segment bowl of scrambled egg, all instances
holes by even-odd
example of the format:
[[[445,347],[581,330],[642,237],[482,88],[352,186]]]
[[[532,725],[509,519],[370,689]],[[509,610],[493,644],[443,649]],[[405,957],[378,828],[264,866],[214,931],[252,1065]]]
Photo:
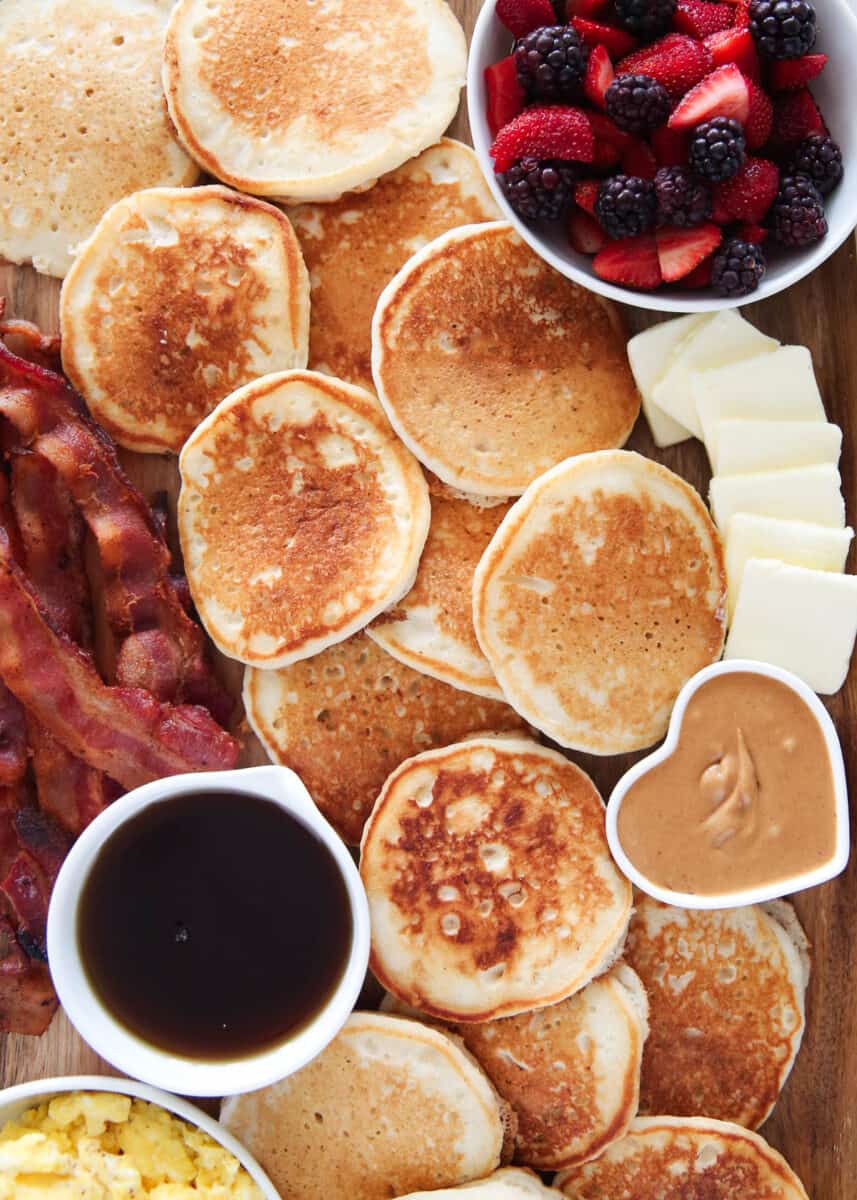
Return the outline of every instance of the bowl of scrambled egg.
[[[196,1107],[167,1093],[133,1080],[93,1076],[38,1080],[0,1091],[0,1200],[204,1200],[282,1200],[278,1192],[255,1160],[223,1127]]]

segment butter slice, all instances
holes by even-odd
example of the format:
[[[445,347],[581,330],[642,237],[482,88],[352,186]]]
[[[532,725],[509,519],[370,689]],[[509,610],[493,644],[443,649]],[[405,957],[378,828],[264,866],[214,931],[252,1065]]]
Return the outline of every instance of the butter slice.
[[[712,469],[719,476],[776,470],[826,463],[837,465],[841,456],[842,432],[838,425],[819,421],[773,421],[740,419],[721,421],[714,427]]]
[[[726,541],[725,556],[728,584],[728,617],[732,620],[746,564],[751,559],[773,559],[787,564],[836,573],[843,572],[853,532],[852,528],[836,529],[800,521],[778,519],[756,514],[737,513],[730,519]]]
[[[662,448],[676,444],[692,436],[689,430],[669,416],[654,404],[652,398],[654,387],[665,375],[677,351],[698,328],[713,319],[711,314],[702,313],[664,321],[639,333],[629,341],[627,348],[629,361],[642,401],[643,410],[655,444]]]
[[[841,529],[845,527],[845,510],[839,470],[830,463],[787,470],[713,477],[710,488],[710,502],[715,523],[723,536],[727,538],[730,519],[737,513],[754,513],[782,519],[801,520],[811,523]]]
[[[673,419],[701,438],[702,430],[691,393],[691,378],[694,372],[718,368],[775,351],[781,343],[763,334],[747,321],[734,308],[721,311],[694,331],[679,348],[666,374],[654,387],[652,395],[653,403]]]
[[[846,679],[857,632],[857,576],[843,575],[761,559],[750,559],[746,564],[734,618],[726,644],[725,657],[753,659],[777,665],[796,674],[818,693],[832,694],[838,691]]]

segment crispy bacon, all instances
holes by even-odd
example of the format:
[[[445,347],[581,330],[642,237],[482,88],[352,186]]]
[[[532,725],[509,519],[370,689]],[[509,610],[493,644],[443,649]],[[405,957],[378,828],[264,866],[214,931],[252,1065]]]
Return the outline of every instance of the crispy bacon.
[[[28,722],[28,737],[37,792],[41,808],[52,816],[69,833],[77,836],[105,807],[123,793],[121,786],[71,753],[37,721],[30,718]]]
[[[47,915],[50,892],[50,884],[34,858],[23,849],[14,858],[5,877],[0,884],[5,895],[11,904],[15,915],[18,940],[30,957],[46,962],[46,949],[45,942]]]
[[[18,701],[0,679],[0,786],[12,785],[23,779],[27,768],[27,744],[24,714]]]
[[[52,886],[72,843],[72,839],[52,817],[32,804],[27,804],[18,809],[13,818],[14,829],[19,843],[35,860],[48,883]]]
[[[20,972],[4,973],[0,964],[0,1032],[9,1032],[37,1036],[46,1031],[58,1007],[58,1000],[45,964],[24,958],[25,969]],[[16,941],[13,947],[10,941],[10,953],[15,956],[15,963],[22,952]],[[0,933],[0,951],[2,948],[2,933]]]
[[[3,320],[6,306],[6,299],[0,296],[0,337],[11,340],[13,349],[23,358],[54,371],[61,371],[60,335],[46,335],[34,323],[20,319]]]

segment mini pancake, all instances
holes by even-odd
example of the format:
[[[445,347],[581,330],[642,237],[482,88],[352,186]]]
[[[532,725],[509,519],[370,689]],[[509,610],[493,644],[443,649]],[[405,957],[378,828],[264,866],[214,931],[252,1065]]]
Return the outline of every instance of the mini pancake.
[[[290,202],[337,200],[345,192],[362,189],[437,141],[455,115],[465,74],[466,44],[462,27],[442,0],[298,0],[179,0],[170,19],[164,50],[163,82],[169,110],[183,144],[206,171],[241,190]]]
[[[473,574],[483,552],[509,509],[508,503],[484,508],[451,494],[445,486],[430,478],[431,524],[413,588],[401,601],[374,621],[367,632],[383,648],[409,666],[458,687],[496,700],[504,696],[478,643],[473,626],[472,607]]]
[[[259,1091],[226,1099],[221,1110],[221,1121],[261,1163],[279,1192],[290,1200],[328,1200],[341,1196],[353,1200],[384,1200],[418,1190],[445,1188],[486,1176],[499,1166],[510,1116],[485,1075],[456,1041],[438,1029],[392,1016],[359,1012],[351,1016],[340,1033],[319,1056],[294,1075]]]
[[[543,1184],[537,1175],[527,1170],[506,1167],[495,1172],[486,1179],[439,1191],[414,1193],[401,1200],[455,1200],[460,1197],[464,1200],[525,1200],[529,1197],[539,1200],[560,1200],[561,1193]]]
[[[581,456],[558,465],[535,482],[504,519],[478,565],[474,578],[474,622],[478,640],[509,702],[534,725],[562,745],[599,755],[616,754],[648,747],[665,733],[673,704],[681,687],[695,672],[720,657],[725,633],[725,575],[721,543],[705,506],[693,487],[664,467],[635,453],[612,451]]]
[[[466,226],[442,235],[411,258],[382,293],[375,313],[372,336],[372,369],[376,390],[396,431],[422,462],[446,483],[469,494],[506,497],[521,494],[535,478],[567,456],[623,445],[638,416],[640,401],[627,360],[625,335],[618,307],[563,277],[534,253],[505,222]]]
[[[420,754],[402,764],[388,779],[362,834],[360,870],[369,901],[372,930],[371,967],[382,984],[403,1002],[430,1015],[456,1021],[482,1021],[552,1005],[581,989],[591,978],[608,967],[621,948],[630,914],[631,889],[612,863],[607,846],[602,801],[589,776],[561,755],[528,739],[484,737]]]
[[[38,271],[61,278],[71,266],[76,245],[89,236],[105,209],[127,194],[154,185],[191,185],[199,170],[177,142],[164,106],[160,75],[162,42],[173,0],[2,0],[0,7],[0,70],[5,118],[0,133],[0,256],[18,264],[31,262]]]
[[[643,1057],[640,1111],[646,1114],[705,1115],[757,1128],[771,1112],[800,1047],[805,1021],[804,998],[809,972],[807,942],[791,906],[783,902],[764,908],[757,906],[711,911],[680,910],[640,895],[630,928],[624,956],[644,981],[650,1000],[650,1034]]]
[[[542,1170],[556,1170],[583,1162],[599,1154],[609,1142],[623,1136],[637,1113],[641,1060],[647,1029],[647,996],[638,975],[622,962],[571,997],[551,1007],[488,1022],[446,1025],[461,1039],[489,1076],[500,1095],[510,1103],[518,1119],[515,1160]],[[390,997],[391,1011],[399,1011],[398,1002]]]
[[[362,632],[307,659],[276,671],[247,668],[244,684],[244,705],[251,725],[273,761],[291,767],[301,777],[321,811],[348,844],[358,844],[367,818],[389,774],[405,759],[425,749],[449,744],[476,732],[495,731],[525,732],[525,723],[508,705],[459,690],[396,661]]]
[[[371,357],[371,322],[380,293],[410,256],[435,237],[453,227],[497,218],[497,209],[472,150],[459,142],[445,138],[379,181],[369,191],[348,196],[335,203],[303,205],[289,210],[311,276],[312,302],[309,363],[312,367],[372,390]]]
[[[636,1119],[626,1137],[612,1144],[600,1158],[556,1176],[554,1183],[571,1200],[603,1200],[628,1196],[636,1200],[808,1200],[807,1193],[785,1159],[758,1135],[732,1123],[703,1118],[657,1117]]]
[[[428,492],[420,466],[393,434],[375,398],[361,389],[313,372],[293,371],[264,377],[243,387],[222,402],[190,437],[180,455],[179,529],[189,585],[199,615],[221,652],[254,666],[278,667],[312,655],[352,634],[410,590],[431,519]]]
[[[179,451],[190,433],[224,396],[253,379],[272,372],[307,366],[310,286],[298,243],[287,218],[276,207],[218,186],[188,189],[149,189],[125,198],[108,210],[78,256],[62,287],[61,310],[63,367],[97,419],[122,446],[144,452]]]

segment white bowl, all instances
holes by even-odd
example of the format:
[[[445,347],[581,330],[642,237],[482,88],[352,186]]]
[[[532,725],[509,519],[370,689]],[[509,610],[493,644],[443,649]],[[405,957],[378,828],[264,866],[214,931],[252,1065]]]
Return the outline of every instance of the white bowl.
[[[345,845],[321,815],[297,775],[285,767],[267,766],[239,770],[174,776],[142,786],[111,804],[81,835],[66,858],[53,889],[48,916],[47,943],[53,981],[63,1007],[76,1029],[98,1054],[128,1075],[184,1095],[222,1096],[255,1090],[292,1074],[318,1055],[339,1031],[353,1009],[365,979],[369,953],[369,914],[365,893],[355,864]],[[77,934],[78,907],[83,885],[106,837],[145,808],[184,793],[233,792],[265,797],[277,803],[321,840],[334,858],[347,889],[352,915],[352,940],[348,961],[337,989],[316,1016],[293,1037],[272,1048],[232,1060],[204,1061],[174,1055],[138,1038],[112,1015],[92,986],[80,958]]]
[[[497,182],[489,150],[492,140],[486,117],[485,68],[511,52],[512,36],[495,16],[495,0],[484,0],[471,40],[467,84],[468,113],[475,149],[483,171],[502,211],[521,236],[541,257],[570,279],[607,297],[648,309],[675,312],[704,312],[753,303],[778,293],[809,274],[836,250],[857,224],[857,125],[853,113],[853,72],[857,57],[857,17],[848,0],[816,0],[819,32],[815,49],[830,55],[823,74],[810,85],[833,136],[842,147],[845,169],[843,180],[825,202],[829,229],[825,238],[806,250],[776,252],[758,289],[749,296],[732,300],[719,297],[710,290],[678,290],[674,287],[645,292],[613,285],[596,277],[589,257],[572,250],[562,225],[550,230],[539,230],[525,224],[510,208]]]
[[[608,802],[606,819],[607,835],[612,855],[620,869],[636,886],[649,895],[671,905],[694,909],[717,909],[764,902],[826,882],[842,872],[847,865],[850,849],[849,814],[847,784],[840,742],[833,722],[816,694],[798,677],[779,667],[751,660],[733,659],[718,662],[698,672],[683,687],[676,701],[665,740],[659,748],[629,769],[615,786]],[[622,803],[630,787],[643,775],[671,756],[679,740],[686,706],[699,687],[715,676],[744,672],[763,674],[784,684],[797,693],[809,708],[820,725],[826,744],[832,771],[835,797],[836,843],[833,858],[815,870],[758,888],[704,896],[676,891],[656,884],[640,871],[627,856],[618,833],[617,822]]]
[[[258,1186],[266,1200],[281,1200],[280,1194],[257,1162],[233,1135],[215,1120],[191,1104],[165,1092],[134,1080],[104,1076],[71,1076],[36,1080],[0,1090],[0,1129],[9,1121],[17,1118],[28,1109],[62,1094],[80,1091],[118,1093],[156,1104],[202,1130],[237,1158]]]

